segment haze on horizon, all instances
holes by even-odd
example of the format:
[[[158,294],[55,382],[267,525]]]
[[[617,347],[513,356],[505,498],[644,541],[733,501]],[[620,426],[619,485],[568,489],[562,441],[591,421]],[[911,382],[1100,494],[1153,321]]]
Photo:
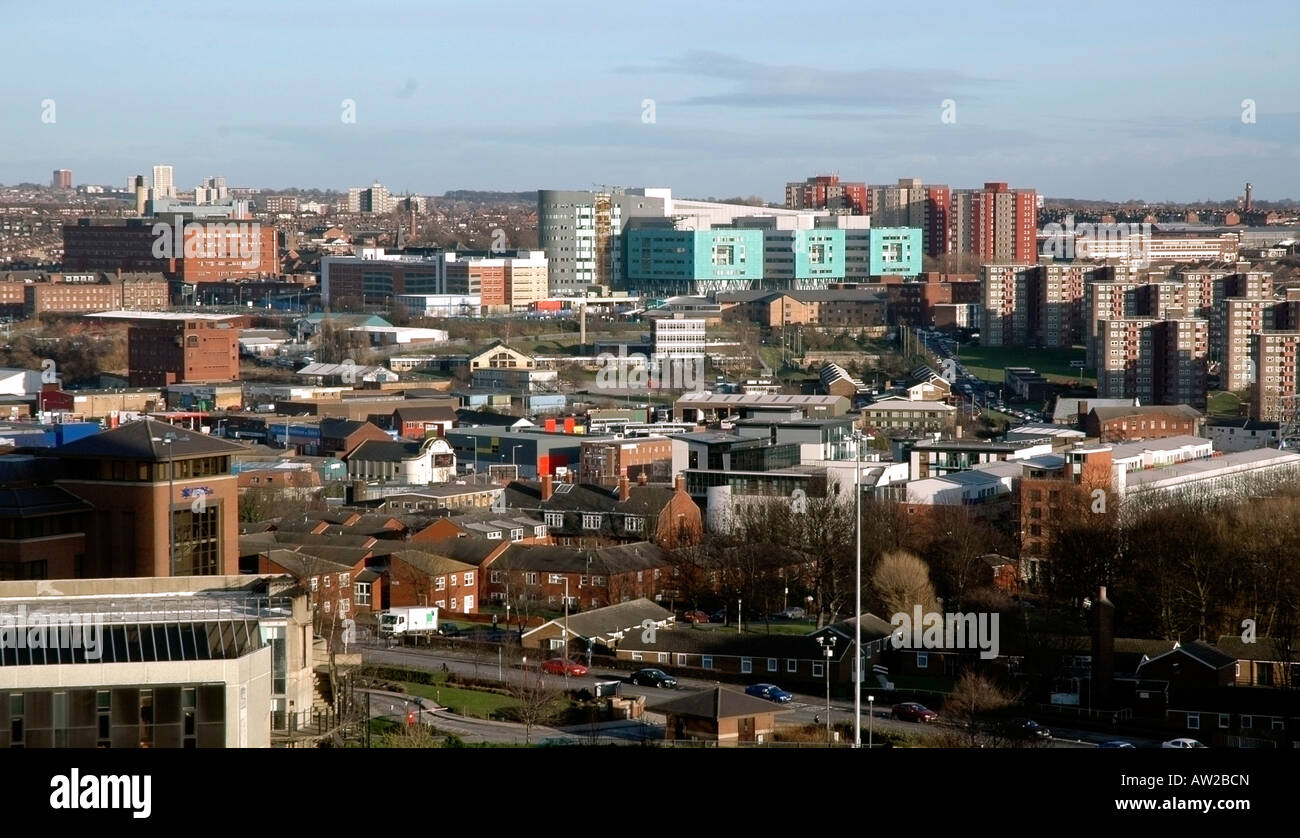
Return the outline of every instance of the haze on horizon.
[[[343,189],[379,180],[395,192],[437,194],[456,189],[513,191],[617,185],[671,186],[682,197],[757,195],[779,202],[785,182],[826,172],[878,184],[909,176],[962,188],[1000,179],[1054,197],[1123,201],[1229,201],[1251,180],[1258,201],[1300,198],[1300,106],[1295,102],[1297,6],[1277,0],[1242,4],[1100,2],[1083,7],[1021,2],[962,6],[929,0],[907,4],[777,3],[707,6],[680,0],[626,7],[576,0],[542,5],[490,2],[476,6],[379,0],[364,7],[332,0],[264,5],[238,0],[219,4],[133,3],[128,14],[108,5],[77,0],[57,7],[6,7],[10,84],[0,91],[0,183],[48,182],[51,169],[70,168],[77,183],[125,184],[126,177],[169,162],[182,190],[208,175],[224,175],[231,185]],[[355,100],[356,123],[341,119],[344,99]],[[955,101],[955,123],[940,121],[946,99]],[[41,121],[45,99],[55,101],[55,122]],[[1255,101],[1255,122],[1241,119],[1246,98]]]

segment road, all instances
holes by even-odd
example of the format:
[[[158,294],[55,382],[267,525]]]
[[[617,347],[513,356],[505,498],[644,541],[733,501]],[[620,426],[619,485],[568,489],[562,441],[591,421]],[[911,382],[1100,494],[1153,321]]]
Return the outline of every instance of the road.
[[[701,678],[679,677],[679,692],[627,684],[625,672],[596,670],[584,677],[568,677],[537,672],[530,655],[527,671],[521,666],[498,665],[495,654],[475,660],[473,655],[454,651],[400,648],[366,648],[363,653],[365,663],[395,665],[434,671],[445,665],[449,671],[463,677],[505,682],[525,676],[539,679],[551,689],[593,689],[598,681],[620,680],[619,695],[645,696],[648,708],[684,692],[710,689],[721,682]],[[524,744],[523,725],[467,718],[442,711],[424,710],[420,720],[464,737],[466,741]],[[924,740],[934,731],[922,724],[891,719],[888,706],[878,702],[872,712],[871,704],[864,701],[862,741],[866,745],[876,732],[915,736]],[[781,706],[780,722],[788,724],[826,724],[826,697],[795,693],[791,703]],[[601,724],[598,731],[603,740],[641,741],[645,738],[662,738],[663,716],[650,710],[646,715],[647,726],[634,722]],[[1052,726],[1055,736],[1043,745],[1054,748],[1089,748],[1114,736]],[[562,730],[534,727],[530,741],[588,742],[594,733],[591,728]],[[836,697],[831,702],[831,723],[852,725],[854,712],[852,703]],[[372,699],[372,714],[402,719],[411,707],[410,701],[385,701],[383,714],[374,711],[379,694]],[[1131,739],[1139,748],[1160,744]]]

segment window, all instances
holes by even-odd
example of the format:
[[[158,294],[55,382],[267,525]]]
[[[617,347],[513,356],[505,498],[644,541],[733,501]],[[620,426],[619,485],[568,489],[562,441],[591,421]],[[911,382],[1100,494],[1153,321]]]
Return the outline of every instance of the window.
[[[633,651],[631,654],[631,659],[638,662],[643,660],[643,656],[641,652],[637,651]]]
[[[1253,717],[1248,715],[1241,716],[1241,721],[1240,725],[1243,730],[1253,729]]]
[[[324,578],[324,587],[328,588],[331,587],[332,576],[326,575]]]
[[[458,598],[452,597],[450,603],[450,610],[454,611],[458,610]]]
[[[793,673],[797,672],[798,668],[798,663],[796,659],[787,659],[787,673]]]
[[[446,580],[444,576],[440,576],[435,578],[435,590],[440,591],[445,590],[446,586]]]
[[[358,606],[370,606],[371,586],[371,582],[357,582],[355,586],[355,595]]]
[[[504,581],[505,574],[501,571],[492,570],[490,579],[492,583],[500,583]]]
[[[1218,714],[1218,724],[1220,728],[1230,728],[1230,718],[1231,718],[1229,714]]]
[[[658,655],[658,663],[669,663],[669,653],[664,652],[660,652]]]
[[[601,528],[602,518],[601,514],[588,514],[584,513],[582,517],[582,527],[586,530],[597,530]]]
[[[457,574],[451,573],[448,577],[450,581],[450,587],[457,587],[457,578],[458,580]]]
[[[434,605],[440,609],[446,609],[446,601],[441,599],[435,601]]]
[[[563,513],[557,512],[547,512],[545,515],[545,526],[553,528],[562,528],[564,524],[564,517]]]
[[[564,577],[560,574],[555,574],[553,573],[548,575],[548,583],[553,584],[564,584]]]
[[[467,586],[471,586],[474,584],[473,573],[471,572],[465,572],[463,575],[463,584]]]
[[[339,586],[342,588],[346,588],[350,583],[350,573],[344,572],[339,574]]]
[[[602,576],[594,576],[592,579],[592,585],[598,587],[602,587],[606,585],[606,578]]]
[[[741,674],[748,674],[752,673],[752,658],[741,658]]]
[[[644,518],[639,516],[627,516],[625,519],[625,527],[628,532],[642,532],[644,529]]]
[[[818,661],[814,661],[812,664],[812,676],[816,678],[823,676],[823,670],[824,666],[822,662]]]
[[[928,669],[928,653],[917,653],[916,658],[916,664],[918,669]]]
[[[778,659],[774,658],[768,658],[767,661],[767,672],[777,672],[779,667],[778,666]]]
[[[677,653],[675,657],[677,666],[686,666],[687,662],[687,655],[682,653]]]
[[[707,669],[713,669],[713,656],[702,656],[702,668]]]
[[[349,598],[339,599],[339,609],[340,613],[346,613],[350,611],[351,602]]]
[[[1200,730],[1200,713],[1188,713],[1186,717],[1187,723],[1188,730]]]
[[[1274,717],[1271,721],[1271,729],[1275,731],[1283,730],[1285,726],[1283,718]]]
[[[525,574],[525,583],[529,585],[534,585],[538,584],[538,573],[534,572],[529,572]]]
[[[319,578],[314,576],[311,579],[311,589],[314,593],[318,590],[318,586]]]
[[[323,609],[325,613],[330,613],[331,609],[331,601],[326,599],[323,603]]]
[[[579,587],[584,587],[590,585],[590,578],[587,576],[580,576],[579,581]]]

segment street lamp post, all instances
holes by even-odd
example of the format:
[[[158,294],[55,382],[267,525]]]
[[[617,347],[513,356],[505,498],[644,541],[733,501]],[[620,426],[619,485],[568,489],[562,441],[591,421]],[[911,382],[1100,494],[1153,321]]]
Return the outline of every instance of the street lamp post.
[[[569,599],[569,580],[566,574],[564,579],[565,583],[564,612],[564,624],[562,665],[567,689],[569,664],[568,659],[569,630],[568,625]]]
[[[836,640],[835,636],[818,636],[817,641],[823,650],[826,658],[825,668],[826,692],[826,735],[827,743],[831,743],[831,715],[830,692],[830,665]]]
[[[514,445],[511,450],[512,464],[514,471],[514,478],[518,480],[519,476],[516,455],[516,450],[524,446],[520,445]]]
[[[868,747],[873,748],[873,733],[874,711],[874,695],[868,695],[869,713],[869,734]]]
[[[854,735],[854,748],[860,748],[861,696],[862,677],[861,668],[861,624],[862,614],[861,591],[862,532],[861,505],[861,432],[856,432],[854,436],[855,452],[855,508],[856,540],[855,563],[855,638],[853,651],[854,655],[852,670],[855,714]]]

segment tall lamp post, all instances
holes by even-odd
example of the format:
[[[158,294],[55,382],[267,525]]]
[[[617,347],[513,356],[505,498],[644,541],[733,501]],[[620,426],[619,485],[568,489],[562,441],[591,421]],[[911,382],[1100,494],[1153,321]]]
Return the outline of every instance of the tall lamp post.
[[[874,695],[868,695],[869,711],[869,734],[868,747],[873,749],[873,734],[874,712]]]
[[[854,698],[854,748],[860,748],[862,670],[861,669],[861,626],[862,612],[861,591],[862,587],[861,572],[862,545],[861,494],[861,447],[862,435],[860,431],[856,431],[853,436],[855,448],[855,513],[856,535],[855,568],[855,634],[852,671]]]
[[[519,480],[518,465],[517,467],[516,450],[524,446],[519,444],[512,446],[511,450],[512,464],[514,471],[514,478]]]
[[[562,663],[567,690],[569,671],[569,662],[568,658],[569,644],[568,611],[569,613],[569,580],[566,574],[565,579],[564,616],[563,650]]]
[[[830,664],[836,642],[835,636],[817,636],[817,642],[822,648],[826,658],[825,668],[826,690],[826,733],[827,743],[831,743],[831,715],[830,692]]]
[[[151,441],[164,443],[167,447],[168,455],[169,492],[167,506],[167,513],[169,528],[169,574],[176,577],[175,547],[174,514],[172,508],[174,501],[174,442],[177,438],[175,433],[168,432],[162,437],[151,437]]]

